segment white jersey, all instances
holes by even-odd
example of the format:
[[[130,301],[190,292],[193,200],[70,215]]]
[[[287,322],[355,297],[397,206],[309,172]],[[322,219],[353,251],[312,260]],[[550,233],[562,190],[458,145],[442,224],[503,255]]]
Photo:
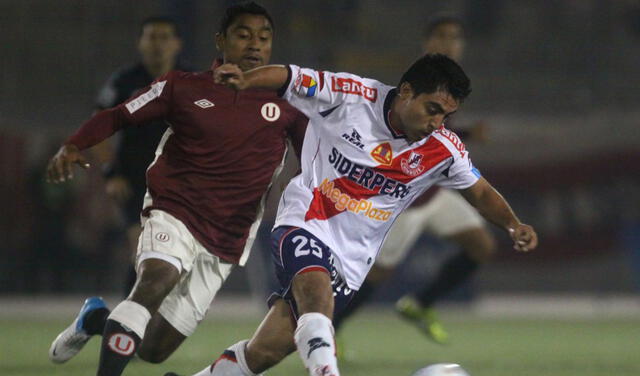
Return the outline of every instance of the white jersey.
[[[302,172],[289,183],[280,200],[275,226],[296,226],[311,232],[332,249],[337,268],[351,289],[359,289],[374,261],[396,217],[429,187],[435,184],[448,188],[463,189],[472,186],[479,178],[480,174],[472,165],[464,145],[454,133],[442,128],[421,141],[409,144],[406,137],[390,128],[388,115],[397,90],[372,79],[362,78],[352,74],[323,72],[290,65],[290,80],[281,93],[286,100],[310,118],[304,140],[301,158]]]

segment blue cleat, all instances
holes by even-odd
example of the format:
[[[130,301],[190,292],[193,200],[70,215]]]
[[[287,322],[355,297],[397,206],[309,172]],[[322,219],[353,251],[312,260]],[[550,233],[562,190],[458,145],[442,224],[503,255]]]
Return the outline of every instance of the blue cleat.
[[[69,327],[59,334],[52,343],[49,352],[49,357],[52,362],[57,363],[64,363],[76,355],[84,346],[92,336],[86,333],[83,328],[84,320],[89,312],[102,308],[106,308],[106,304],[101,297],[91,297],[86,299],[78,315]]]

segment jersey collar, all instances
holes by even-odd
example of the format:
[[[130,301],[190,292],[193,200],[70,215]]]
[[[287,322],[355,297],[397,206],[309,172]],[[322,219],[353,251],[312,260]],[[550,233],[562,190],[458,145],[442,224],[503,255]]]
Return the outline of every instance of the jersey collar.
[[[385,124],[390,132],[394,139],[400,139],[405,138],[406,140],[406,135],[403,133],[394,129],[391,125],[390,121],[390,117],[392,110],[391,106],[392,106],[393,101],[397,95],[397,89],[395,88],[390,90],[387,94],[383,107],[383,115]]]

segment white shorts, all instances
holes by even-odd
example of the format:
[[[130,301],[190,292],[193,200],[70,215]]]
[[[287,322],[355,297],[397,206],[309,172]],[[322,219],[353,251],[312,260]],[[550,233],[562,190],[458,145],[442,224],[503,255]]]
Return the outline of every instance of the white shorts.
[[[410,250],[422,232],[426,232],[439,238],[444,238],[471,229],[484,227],[484,221],[480,214],[457,192],[447,189],[440,189],[428,202],[421,206],[411,208],[402,213],[395,222],[376,260],[376,264],[381,267],[390,268],[399,264]]]
[[[191,233],[181,221],[166,212],[159,210],[152,210],[148,217],[142,217],[143,230],[139,239],[136,260],[136,269],[144,259],[152,258],[161,259],[171,263],[181,271],[180,279],[174,288],[163,301],[158,311],[172,326],[185,336],[192,335],[200,321],[204,318],[216,294],[232,270],[234,265],[226,262],[208,252],[200,242],[193,237]]]

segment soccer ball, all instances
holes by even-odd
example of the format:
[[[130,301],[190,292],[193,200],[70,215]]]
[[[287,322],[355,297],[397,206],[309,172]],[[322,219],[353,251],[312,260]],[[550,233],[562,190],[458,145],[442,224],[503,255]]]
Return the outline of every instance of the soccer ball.
[[[416,371],[412,376],[470,376],[461,366],[457,364],[447,363],[441,363],[437,364],[434,364]]]

